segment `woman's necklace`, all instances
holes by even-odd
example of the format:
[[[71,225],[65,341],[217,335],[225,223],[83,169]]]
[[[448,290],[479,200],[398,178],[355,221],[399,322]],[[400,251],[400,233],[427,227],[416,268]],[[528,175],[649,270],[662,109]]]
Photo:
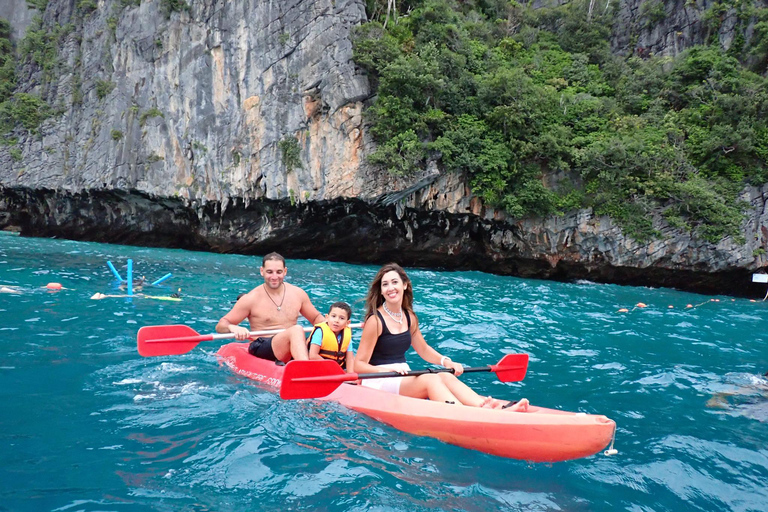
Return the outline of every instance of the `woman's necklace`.
[[[283,293],[282,298],[280,304],[277,304],[267,290],[265,286],[264,288],[265,292],[269,298],[273,303],[276,307],[278,311],[281,311],[281,307],[284,301],[286,291],[284,283],[280,283],[283,287]]]
[[[394,313],[388,309],[388,308],[385,301],[383,304],[383,308],[386,313],[396,322],[399,324],[403,323],[402,322],[402,314],[403,316],[402,307],[400,312],[396,313]]]

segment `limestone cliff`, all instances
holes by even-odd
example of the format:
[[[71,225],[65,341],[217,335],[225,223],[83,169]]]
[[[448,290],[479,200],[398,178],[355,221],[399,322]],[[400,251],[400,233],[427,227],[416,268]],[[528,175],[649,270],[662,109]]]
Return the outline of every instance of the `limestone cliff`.
[[[50,1],[43,17],[47,26],[72,27],[62,40],[58,57],[62,70],[53,83],[43,84],[33,71],[28,86],[43,94],[48,103],[61,109],[61,114],[45,124],[38,137],[30,137],[21,144],[23,160],[15,164],[4,152],[2,183],[6,186],[46,187],[73,192],[92,189],[133,189],[163,197],[178,197],[198,203],[217,201],[226,204],[231,197],[280,199],[294,196],[303,200],[356,195],[372,179],[361,153],[363,144],[362,101],[370,94],[366,78],[356,70],[351,58],[350,28],[366,19],[362,1],[191,1],[189,10],[165,14],[159,1],[124,6],[120,0],[99,2],[99,8],[87,14],[78,11],[73,2]],[[284,158],[293,150],[297,159]]]
[[[18,228],[25,234],[245,253],[281,250],[288,256],[372,262],[394,259],[405,264],[477,269],[526,276],[668,286],[708,292],[758,293],[745,285],[751,272],[766,265],[766,189],[743,191],[753,211],[744,228],[745,244],[726,239],[715,246],[692,238],[655,220],[665,239],[642,244],[624,236],[608,218],[596,218],[589,210],[547,219],[509,219],[474,199],[461,175],[447,174],[432,166],[419,176],[397,179],[370,166],[365,158],[372,148],[362,114],[371,93],[367,78],[353,63],[350,30],[365,20],[364,0],[193,0],[183,9],[168,1],[101,0],[90,2],[50,0],[42,17],[47,29],[59,28],[56,72],[47,76],[32,65],[20,70],[20,90],[39,94],[58,111],[36,133],[19,138],[17,155],[0,146],[0,228]],[[664,1],[667,17],[652,26],[642,22],[643,0],[621,0],[612,44],[616,52],[676,53],[712,34],[701,23],[701,14],[712,2]],[[9,0],[2,8],[13,14],[15,30],[32,22],[24,0]],[[734,26],[725,22],[718,27],[725,42]]]

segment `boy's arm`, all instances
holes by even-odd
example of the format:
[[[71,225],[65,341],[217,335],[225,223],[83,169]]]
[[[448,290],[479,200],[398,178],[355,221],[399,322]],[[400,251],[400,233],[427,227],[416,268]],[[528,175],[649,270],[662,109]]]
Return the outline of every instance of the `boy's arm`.
[[[322,355],[321,357],[319,353],[320,351],[320,346],[316,344],[312,343],[311,345],[310,343],[309,354],[309,359],[312,360],[323,360]]]
[[[316,327],[311,334],[308,341],[309,345],[309,360],[323,360],[322,356],[319,354],[322,343],[322,330]]]

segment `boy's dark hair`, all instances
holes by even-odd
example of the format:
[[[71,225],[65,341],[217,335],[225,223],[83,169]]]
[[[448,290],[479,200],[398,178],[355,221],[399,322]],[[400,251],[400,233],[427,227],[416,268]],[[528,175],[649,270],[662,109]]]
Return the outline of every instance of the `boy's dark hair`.
[[[341,301],[333,303],[329,309],[329,313],[333,308],[337,308],[341,309],[347,313],[348,319],[348,320],[351,319],[352,313],[351,307],[345,302]]]

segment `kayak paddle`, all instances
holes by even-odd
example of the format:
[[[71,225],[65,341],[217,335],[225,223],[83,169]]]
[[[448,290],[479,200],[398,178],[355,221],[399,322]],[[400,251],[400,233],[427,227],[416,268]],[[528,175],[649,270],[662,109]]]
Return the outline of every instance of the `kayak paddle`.
[[[370,373],[361,374],[355,373],[347,373],[334,361],[329,360],[319,361],[301,361],[293,360],[286,365],[280,389],[280,397],[284,399],[318,398],[326,396],[334,391],[344,382],[364,379],[415,376],[433,373],[454,372],[453,368],[440,368],[408,371],[404,374],[396,372]],[[501,359],[498,364],[472,368],[465,368],[463,373],[484,372],[495,372],[500,382],[512,382],[524,380],[527,369],[529,356],[525,354],[508,354]]]
[[[218,333],[201,335],[191,328],[184,325],[161,325],[159,326],[145,326],[140,328],[137,335],[137,346],[139,354],[145,357],[155,356],[178,355],[187,353],[194,349],[200,342],[236,338],[234,333]],[[266,336],[278,334],[285,329],[274,329],[248,332],[250,337]],[[359,328],[363,324],[352,324],[351,328]],[[315,327],[305,327],[304,332],[309,332]]]

